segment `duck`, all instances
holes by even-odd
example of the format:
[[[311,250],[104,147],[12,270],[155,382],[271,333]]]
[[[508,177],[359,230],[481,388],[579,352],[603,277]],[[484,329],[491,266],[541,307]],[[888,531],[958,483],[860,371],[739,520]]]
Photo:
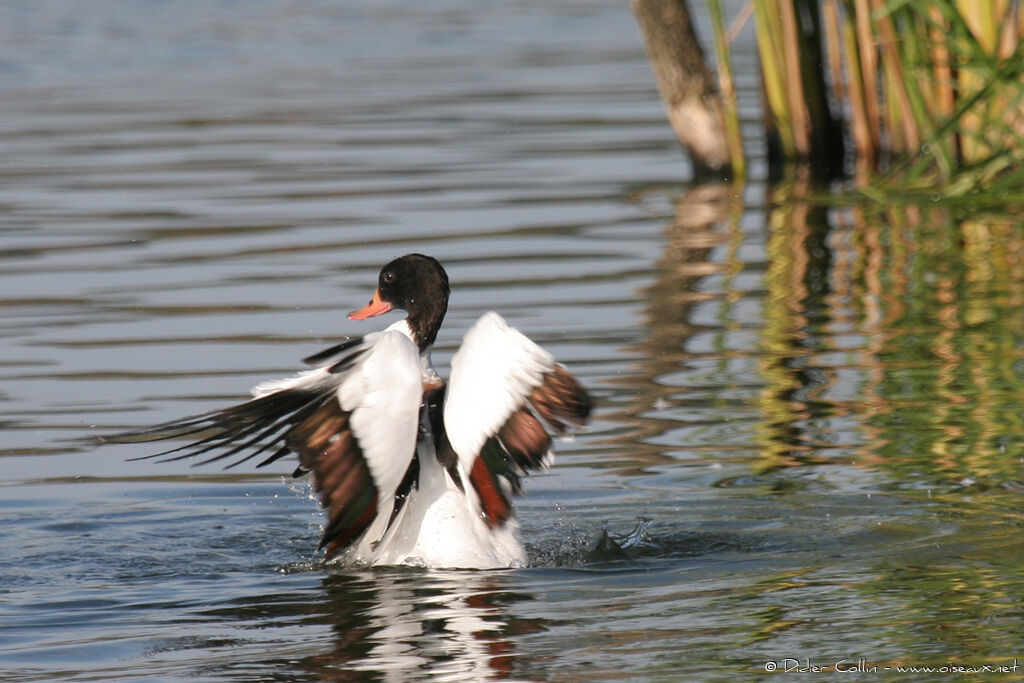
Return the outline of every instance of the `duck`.
[[[227,469],[261,457],[255,467],[263,468],[288,456],[298,457],[293,477],[309,476],[326,516],[319,545],[326,562],[360,566],[395,565],[475,569],[522,567],[528,562],[511,498],[523,492],[522,477],[553,465],[552,437],[567,436],[585,425],[594,406],[589,394],[564,365],[493,311],[485,312],[468,330],[451,360],[448,380],[441,378],[431,360],[431,351],[447,311],[450,292],[449,276],[437,258],[413,252],[392,260],[381,269],[369,304],[348,314],[349,320],[360,321],[401,310],[407,315],[381,331],[348,338],[303,360],[309,368],[287,378],[265,381],[252,388],[250,399],[232,406],[136,430],[98,437],[101,443],[133,443],[185,438],[186,444],[136,458],[166,461],[202,457],[195,465],[227,460]]]

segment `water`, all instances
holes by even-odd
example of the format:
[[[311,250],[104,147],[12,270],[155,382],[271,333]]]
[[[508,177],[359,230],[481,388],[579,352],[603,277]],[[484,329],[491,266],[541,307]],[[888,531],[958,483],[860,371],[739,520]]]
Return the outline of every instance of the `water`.
[[[1021,502],[1024,419],[1024,234],[1012,216],[960,216],[938,206],[821,208],[800,185],[695,188],[663,114],[632,18],[624,5],[586,2],[478,6],[461,0],[345,6],[334,2],[95,2],[86,14],[74,2],[6,2],[0,10],[0,336],[0,678],[7,680],[593,680],[760,680],[773,667],[847,669],[844,680],[874,680],[903,666],[1011,667],[1024,656]],[[468,324],[493,307],[569,365],[600,402],[591,431],[561,446],[556,468],[531,480],[519,506],[532,566],[510,571],[345,570],[322,565],[314,552],[322,519],[306,487],[287,480],[288,464],[270,472],[126,461],[146,447],[77,448],[74,438],[156,422],[232,403],[260,380],[294,372],[302,358],[339,338],[378,327],[343,317],[366,301],[381,263],[409,250],[431,253],[447,264],[455,289],[435,360],[444,367]],[[756,100],[748,51],[739,61],[748,113]]]

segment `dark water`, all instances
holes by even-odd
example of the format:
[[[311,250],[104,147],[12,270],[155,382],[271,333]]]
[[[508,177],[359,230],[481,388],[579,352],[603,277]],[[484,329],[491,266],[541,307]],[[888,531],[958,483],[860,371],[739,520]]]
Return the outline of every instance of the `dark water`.
[[[0,679],[9,680],[760,680],[773,667],[828,667],[807,677],[874,680],[905,666],[1009,668],[1024,660],[1024,412],[1024,230],[1013,216],[965,216],[937,205],[821,207],[799,183],[696,188],[664,118],[636,29],[624,3],[478,3],[192,2],[50,2],[0,4]],[[592,389],[600,404],[592,430],[560,448],[556,469],[530,481],[519,508],[533,566],[513,571],[344,570],[323,566],[314,554],[321,518],[305,487],[272,473],[125,462],[145,448],[76,449],[69,441],[92,433],[156,422],[234,402],[261,379],[290,374],[304,356],[345,334],[377,328],[343,318],[367,299],[380,264],[409,250],[429,252],[446,263],[456,290],[435,358],[444,367],[468,323],[492,307],[556,354]],[[739,63],[747,101],[756,104],[748,57]],[[941,673],[899,674],[901,680],[935,680]],[[985,679],[1019,680],[1019,669]]]

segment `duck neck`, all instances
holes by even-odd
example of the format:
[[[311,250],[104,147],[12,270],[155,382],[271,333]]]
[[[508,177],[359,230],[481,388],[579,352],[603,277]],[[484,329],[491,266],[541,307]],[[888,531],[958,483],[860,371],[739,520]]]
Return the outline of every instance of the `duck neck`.
[[[410,310],[406,320],[412,339],[417,345],[421,354],[429,355],[429,349],[433,345],[447,309],[447,300],[432,306]]]

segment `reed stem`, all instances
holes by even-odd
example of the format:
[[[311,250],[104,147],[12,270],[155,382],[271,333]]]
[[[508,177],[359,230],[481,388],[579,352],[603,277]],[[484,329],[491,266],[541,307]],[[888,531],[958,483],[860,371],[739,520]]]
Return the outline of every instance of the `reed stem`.
[[[741,180],[746,178],[746,164],[742,140],[732,65],[727,37],[725,32],[721,0],[708,0],[711,18],[719,80],[719,85],[722,97],[725,128],[734,178]]]

